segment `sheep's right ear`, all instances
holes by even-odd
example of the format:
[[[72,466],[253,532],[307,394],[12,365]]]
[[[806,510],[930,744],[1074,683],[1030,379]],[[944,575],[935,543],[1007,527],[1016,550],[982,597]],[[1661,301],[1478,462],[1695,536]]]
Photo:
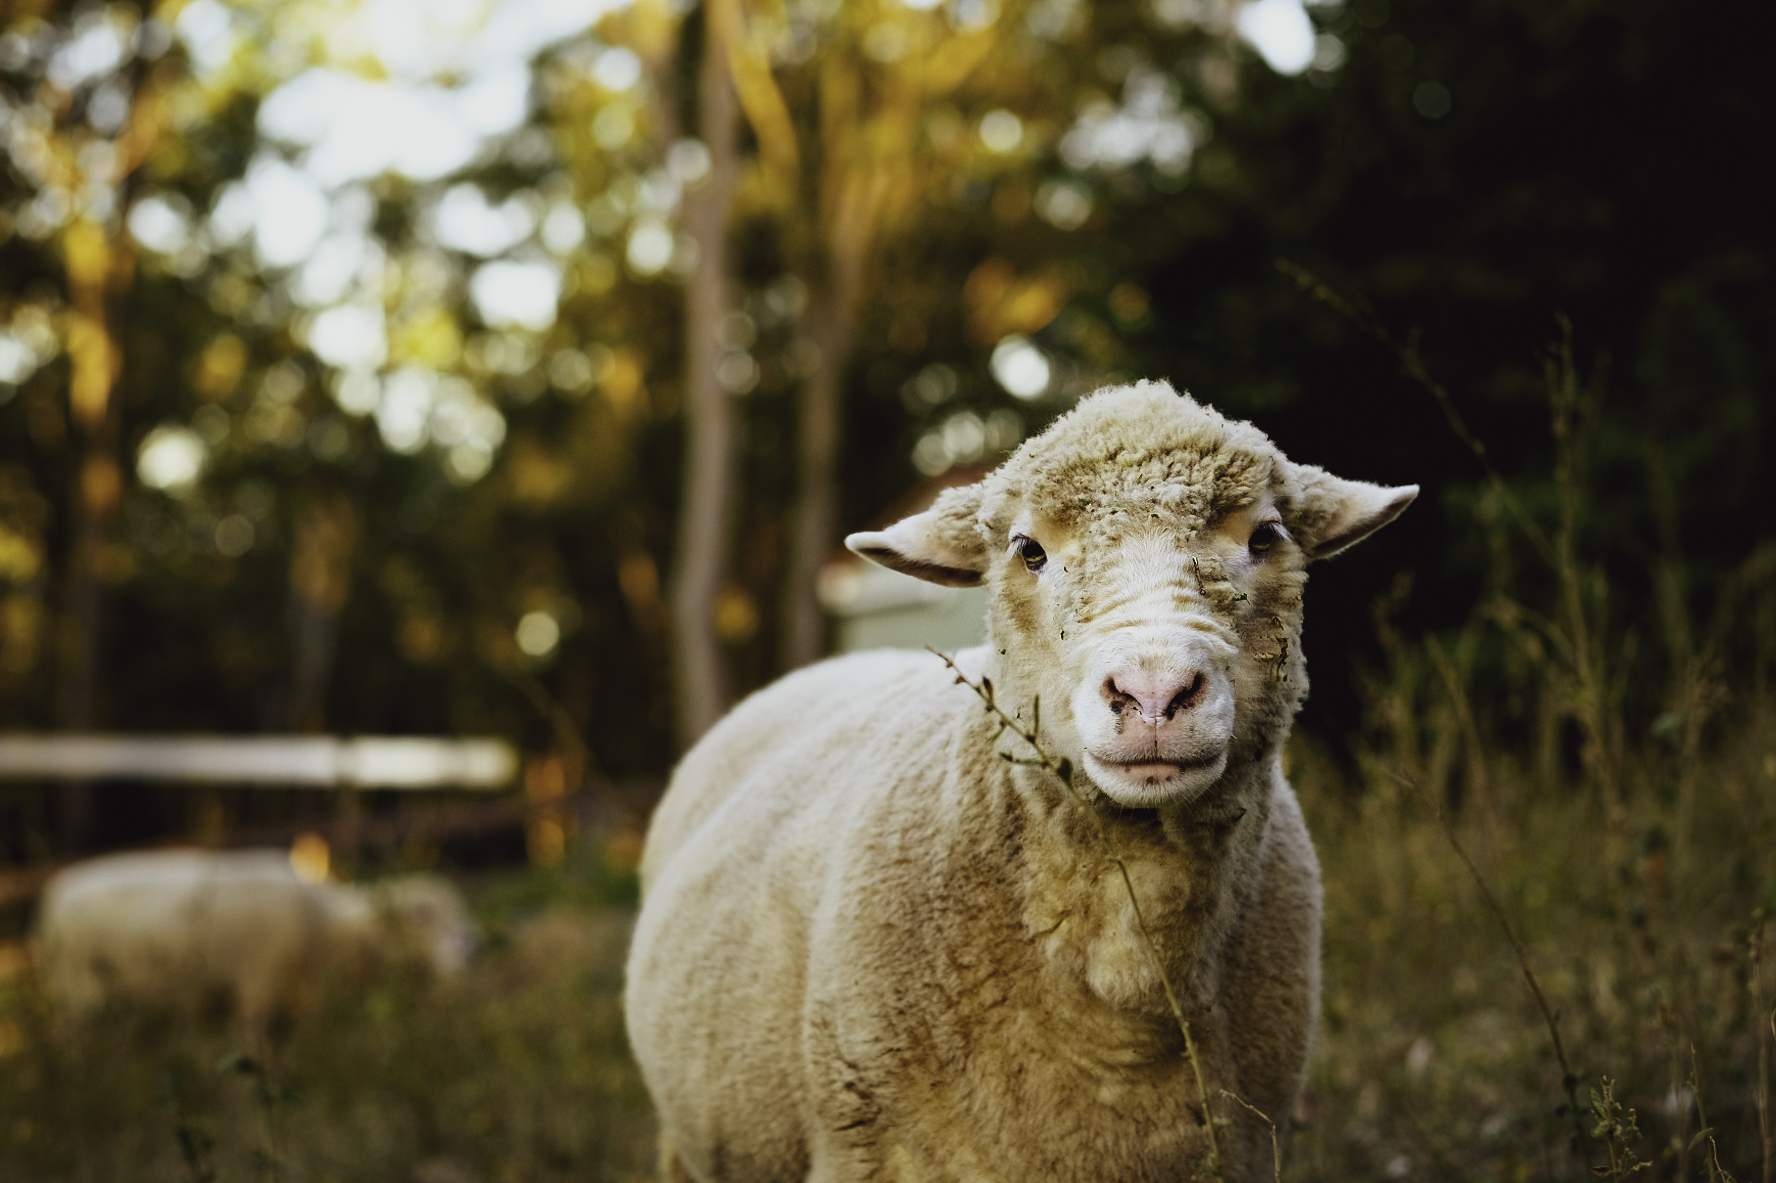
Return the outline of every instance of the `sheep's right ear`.
[[[988,567],[988,550],[976,521],[983,493],[980,484],[945,490],[929,510],[902,520],[882,531],[854,533],[847,537],[846,546],[855,553],[878,564],[928,582],[965,588],[979,585]]]

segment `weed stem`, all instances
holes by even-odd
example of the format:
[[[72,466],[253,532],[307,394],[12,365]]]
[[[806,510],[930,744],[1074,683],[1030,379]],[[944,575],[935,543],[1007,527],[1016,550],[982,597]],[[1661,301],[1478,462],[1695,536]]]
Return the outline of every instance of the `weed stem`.
[[[1585,1133],[1583,1115],[1577,1096],[1578,1079],[1569,1062],[1558,1028],[1558,1021],[1545,996],[1525,948],[1501,906],[1474,862],[1459,840],[1444,811],[1432,802],[1414,780],[1390,770],[1389,775],[1412,792],[1433,811],[1447,840],[1467,870],[1513,949],[1524,977],[1540,1010],[1550,1035],[1553,1049],[1562,1072],[1562,1086],[1568,1097],[1568,1106],[1574,1121],[1575,1147],[1588,1164],[1589,1160],[1589,1144]]]

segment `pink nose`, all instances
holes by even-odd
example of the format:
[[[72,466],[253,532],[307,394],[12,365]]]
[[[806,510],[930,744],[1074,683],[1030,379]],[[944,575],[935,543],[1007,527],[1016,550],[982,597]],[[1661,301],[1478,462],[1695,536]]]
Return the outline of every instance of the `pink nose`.
[[[1138,670],[1118,673],[1107,679],[1103,687],[1103,692],[1113,711],[1119,714],[1133,706],[1144,721],[1159,727],[1179,712],[1190,709],[1203,695],[1207,680],[1200,670],[1181,675],[1169,672],[1158,673]]]

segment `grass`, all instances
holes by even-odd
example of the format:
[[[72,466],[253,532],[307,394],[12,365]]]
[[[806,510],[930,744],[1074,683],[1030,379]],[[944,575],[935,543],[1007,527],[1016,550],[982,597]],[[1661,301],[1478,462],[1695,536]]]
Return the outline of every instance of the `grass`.
[[[1670,842],[1677,800],[1645,787],[1615,807],[1566,786],[1544,784],[1507,753],[1488,758],[1488,808],[1469,805],[1453,825],[1523,942],[1573,1063],[1586,1147],[1575,1155],[1575,1124],[1545,1023],[1509,942],[1441,828],[1432,803],[1474,768],[1456,752],[1440,780],[1429,755],[1401,773],[1430,787],[1417,793],[1385,771],[1408,754],[1390,740],[1364,769],[1343,769],[1303,736],[1289,757],[1326,872],[1322,1029],[1283,1165],[1285,1180],[1582,1180],[1590,1167],[1648,1163],[1635,1179],[1767,1179],[1760,1103],[1766,1107],[1771,989],[1763,958],[1764,918],[1776,897],[1776,717],[1758,709],[1704,755],[1691,825],[1694,857],[1678,860]],[[464,978],[438,990],[410,977],[384,980],[361,998],[332,997],[292,1026],[273,1057],[237,1045],[228,1031],[114,1017],[79,1035],[56,1029],[23,971],[0,983],[0,1177],[10,1181],[368,1180],[425,1182],[650,1178],[653,1134],[649,1107],[626,1051],[618,1003],[632,883],[585,840],[560,870],[516,872],[469,881],[488,948]]]
[[[1679,866],[1669,844],[1674,806],[1649,793],[1618,807],[1495,777],[1495,810],[1467,812],[1457,830],[1518,933],[1554,1013],[1575,1074],[1580,1139],[1546,1024],[1501,928],[1422,797],[1383,778],[1354,798],[1338,771],[1299,752],[1295,776],[1326,872],[1325,989],[1321,1036],[1297,1119],[1290,1179],[1577,1180],[1593,1167],[1609,1178],[1636,1158],[1650,1164],[1642,1179],[1769,1179],[1765,1141],[1770,1004],[1761,964],[1764,919],[1776,897],[1776,766],[1765,713],[1713,758],[1701,779],[1711,790],[1694,818],[1697,857]]]

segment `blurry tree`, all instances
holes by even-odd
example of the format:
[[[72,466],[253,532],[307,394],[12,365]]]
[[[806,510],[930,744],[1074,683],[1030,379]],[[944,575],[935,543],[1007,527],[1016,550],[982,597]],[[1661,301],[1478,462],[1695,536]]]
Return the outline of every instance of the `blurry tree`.
[[[374,28],[335,4],[226,7],[192,0],[169,26],[121,5],[7,14],[2,37],[9,189],[0,219],[0,396],[4,454],[0,577],[5,579],[3,686],[13,722],[45,722],[43,689],[60,685],[79,725],[487,730],[552,735],[597,713],[578,662],[555,688],[538,679],[587,625],[628,644],[630,632],[580,599],[628,599],[648,648],[656,588],[646,523],[603,511],[623,491],[634,436],[650,424],[645,373],[662,318],[642,300],[629,330],[584,305],[616,306],[620,274],[585,211],[606,183],[626,205],[640,186],[614,135],[577,201],[533,86],[554,96],[574,77],[619,115],[627,104],[626,51],[606,55],[578,23],[521,27],[501,58],[440,89],[438,42]],[[667,680],[646,661],[621,659],[648,691],[612,685],[613,725],[653,767],[650,713]],[[53,586],[82,630],[59,680],[44,658],[44,607]],[[565,571],[552,531],[569,519],[576,554],[611,557],[603,573]],[[110,650],[93,643],[98,578],[116,587]],[[386,133],[426,97],[456,104],[408,137]],[[566,331],[556,307],[562,297],[603,332]],[[393,57],[382,82],[357,74],[372,51]],[[590,208],[608,220],[617,198]],[[93,685],[109,707],[95,719]]]
[[[1045,327],[1068,301],[1088,239],[1066,240],[1092,213],[1089,172],[1103,143],[1122,166],[1150,161],[1173,189],[1203,124],[1151,71],[1131,113],[1099,96],[1089,62],[1100,35],[1088,6],[1056,0],[1013,7],[982,1],[946,4],[707,6],[701,61],[725,64],[751,133],[743,185],[734,195],[733,228],[743,242],[736,280],[755,293],[715,331],[693,311],[685,321],[691,349],[721,346],[713,380],[735,398],[786,384],[800,389],[792,430],[771,401],[750,400],[764,441],[790,429],[796,442],[786,455],[773,447],[772,475],[750,483],[747,554],[783,557],[754,564],[751,589],[718,589],[722,545],[706,546],[731,499],[712,492],[730,466],[711,448],[686,472],[682,525],[681,565],[697,578],[680,580],[675,621],[683,652],[703,654],[697,673],[681,660],[681,737],[695,735],[725,706],[715,637],[729,621],[731,638],[755,635],[758,599],[780,599],[775,662],[764,662],[765,674],[811,661],[824,650],[823,614],[815,594],[816,576],[836,544],[846,392],[855,389],[859,324],[870,315],[894,317],[893,351],[934,363],[923,389],[942,391],[956,363],[975,371],[994,347],[1021,400],[1078,392],[1023,335]],[[1233,32],[1228,8],[1209,6],[1210,21],[1176,18],[1163,28],[1136,12],[1104,6],[1112,25],[1140,24],[1160,43],[1195,46],[1195,52],[1225,58]],[[1019,415],[1003,407],[994,415],[955,420],[955,459],[976,459],[1017,442]],[[668,40],[651,33],[661,21],[634,19],[663,109],[683,106]],[[965,289],[976,306],[968,335],[931,342],[926,329],[944,315],[927,301],[948,302]],[[891,493],[904,479],[904,458],[882,453],[880,434],[870,434],[871,467]],[[712,425],[726,424],[726,404],[710,385],[690,399]],[[1029,267],[977,253],[982,239],[1017,242]],[[889,275],[893,254],[931,240],[915,274]],[[801,323],[784,334],[778,366],[760,365],[772,324]],[[1063,167],[1055,153],[1066,135],[1077,142],[1076,161]],[[925,470],[945,468],[950,453],[926,446]],[[702,210],[727,198],[724,185],[704,190]],[[778,475],[792,456],[795,481],[785,490]],[[704,439],[740,439],[713,425]],[[959,211],[974,240],[957,234]],[[716,37],[727,42],[719,58],[710,55]],[[713,227],[694,235],[706,247]]]
[[[6,391],[44,371],[58,352],[65,357],[65,376],[54,366],[27,397],[40,444],[39,479],[58,469],[69,487],[63,505],[57,624],[50,635],[56,723],[72,729],[90,729],[96,720],[104,588],[130,560],[113,539],[126,483],[119,455],[123,425],[117,385],[126,365],[141,366],[148,359],[130,347],[127,317],[137,281],[137,245],[124,229],[124,216],[147,173],[165,171],[172,101],[183,72],[165,25],[126,6],[62,5],[23,14],[5,32],[0,109],[7,121],[8,171],[1,239],[10,239],[11,329],[4,338]],[[7,619],[7,648],[15,654],[40,654],[45,613],[16,606]],[[86,830],[90,791],[76,784],[66,794],[62,829],[71,840]],[[32,560],[19,571],[37,576],[48,547],[26,536]],[[66,381],[66,413],[41,382]],[[10,672],[23,674],[28,663],[19,661]],[[28,604],[28,591],[10,602]]]
[[[1018,13],[974,12],[946,22],[944,14],[900,6],[847,6],[796,29],[788,19],[760,29],[745,55],[743,97],[762,152],[753,206],[775,222],[781,250],[810,300],[809,342],[796,423],[797,484],[790,518],[780,626],[780,659],[784,669],[806,664],[825,652],[824,615],[816,597],[816,578],[834,546],[838,511],[837,469],[846,378],[864,305],[887,294],[870,284],[868,272],[884,237],[903,228],[923,173],[936,162],[920,151],[923,116],[969,79],[996,48],[1002,48]],[[779,89],[761,48],[775,40],[795,45]]]
[[[686,281],[684,306],[683,417],[684,448],[671,596],[671,638],[676,740],[684,748],[714,724],[733,699],[733,685],[717,631],[717,606],[730,569],[738,478],[736,418],[730,392],[721,379],[718,338],[722,324],[734,312],[729,226],[739,170],[739,112],[729,64],[742,18],[738,0],[711,0],[703,6],[698,26],[680,30],[662,2],[643,0],[630,24],[648,65],[653,90],[654,138],[663,161],[678,155],[681,173],[693,159],[697,183],[685,199],[684,227],[696,254]],[[697,140],[681,138],[682,111],[692,103],[677,82],[694,76],[679,57],[695,52],[694,101]]]
[[[1545,470],[1547,405],[1532,358],[1566,310],[1586,374],[1602,346],[1616,359],[1580,474],[1605,495],[1578,526],[1613,583],[1610,619],[1642,602],[1709,604],[1743,544],[1717,507],[1756,500],[1768,365],[1767,243],[1749,114],[1771,105],[1738,46],[1706,49],[1707,15],[1490,1],[1437,12],[1408,3],[1177,0],[746,3],[454,7],[190,0],[156,20],[126,5],[11,5],[0,28],[7,168],[0,189],[0,702],[18,725],[498,731],[618,773],[657,771],[735,695],[820,651],[815,576],[845,527],[864,525],[920,477],[990,461],[1094,384],[1129,375],[1169,376],[1312,457],[1335,435],[1344,471],[1434,485],[1380,560],[1329,585],[1316,614],[1358,620],[1382,573],[1423,555],[1409,617],[1449,625],[1527,554],[1493,546],[1473,465],[1427,395],[1400,384],[1392,358],[1276,268],[1279,256],[1363,297],[1420,347],[1533,512],[1552,523],[1559,490],[1517,474]],[[1672,703],[1708,679],[1699,640],[1669,657]],[[1315,645],[1322,685],[1348,679],[1347,639]],[[1357,722],[1348,695],[1309,708],[1334,732]]]

